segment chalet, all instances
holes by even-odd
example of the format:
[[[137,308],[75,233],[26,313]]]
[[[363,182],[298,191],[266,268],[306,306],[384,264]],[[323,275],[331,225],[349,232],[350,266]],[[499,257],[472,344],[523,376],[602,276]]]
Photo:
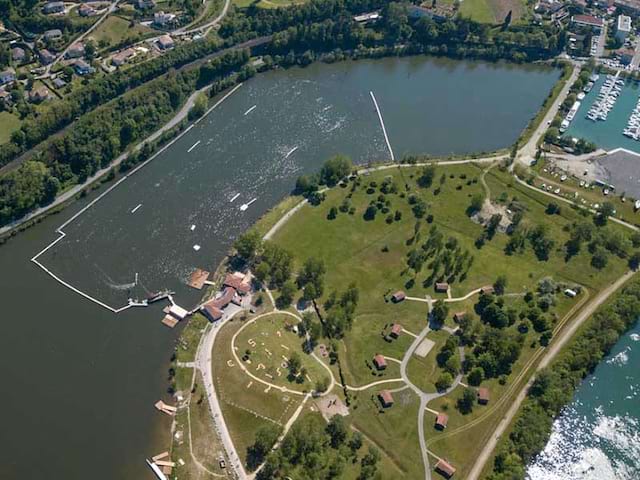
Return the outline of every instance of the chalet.
[[[42,8],[42,12],[45,14],[51,14],[64,12],[65,8],[64,3],[60,1],[55,1],[53,2],[49,2],[45,4]]]
[[[460,312],[458,312],[454,313],[453,318],[455,322],[459,323],[466,318],[466,312],[462,311]]]
[[[137,0],[136,5],[138,9],[143,10],[155,8],[156,4],[155,0]]]
[[[600,18],[589,15],[575,15],[571,17],[571,23],[577,26],[589,28],[594,30],[598,32],[603,28],[604,24],[604,20]]]
[[[69,59],[82,57],[85,53],[85,48],[83,44],[81,43],[76,43],[72,45],[71,45],[65,54],[65,57]]]
[[[19,63],[23,62],[26,58],[26,54],[25,50],[19,47],[14,47],[11,51],[11,57],[14,62],[18,62]]]
[[[449,288],[449,284],[445,282],[437,282],[435,285],[435,291],[437,292],[444,293],[448,292]]]
[[[398,303],[403,301],[406,299],[406,295],[404,291],[398,291],[394,293],[391,298],[393,303]]]
[[[225,275],[225,278],[222,284],[226,287],[230,287],[237,291],[239,295],[244,295],[250,292],[251,287],[250,285],[250,281],[247,275],[245,275],[239,272],[234,273]]]
[[[74,69],[78,75],[82,76],[88,74],[92,73],[96,70],[86,62],[83,60],[76,60],[74,63]]]
[[[13,83],[16,79],[15,69],[9,68],[0,73],[0,85],[5,85]]]
[[[29,92],[29,100],[34,103],[39,103],[50,98],[51,94],[48,88],[43,86],[41,87],[35,88]]]
[[[373,359],[373,363],[374,365],[377,370],[382,370],[386,369],[387,365],[386,361],[383,355],[379,354],[376,354]]]
[[[44,36],[45,40],[49,41],[50,40],[54,40],[62,38],[63,34],[61,30],[59,29],[51,29],[53,30],[48,30],[44,32]]]
[[[135,57],[136,54],[134,50],[130,48],[128,48],[116,54],[112,57],[111,61],[113,65],[119,67],[128,62],[131,58]]]
[[[378,397],[383,408],[389,408],[394,404],[394,400],[392,395],[390,391],[386,390],[383,390],[379,392]]]
[[[47,49],[43,49],[38,52],[39,57],[40,61],[43,65],[47,65],[51,63],[55,60],[55,56],[48,50]]]
[[[446,478],[452,478],[457,470],[444,459],[439,459],[435,466],[435,470]]]
[[[392,326],[389,336],[395,339],[397,339],[400,335],[403,329],[401,324],[395,323]]]
[[[448,415],[444,413],[439,413],[436,417],[435,424],[435,428],[439,430],[443,430],[447,427],[448,419]]]
[[[493,286],[489,285],[488,285],[480,288],[480,293],[483,295],[488,295],[493,294],[495,290]]]
[[[162,50],[168,50],[174,47],[174,42],[172,38],[168,35],[162,35],[162,36],[158,38],[157,43],[158,47]]]
[[[480,387],[482,388],[479,388],[477,393],[478,403],[484,405],[488,404],[490,399],[490,396],[489,389],[485,387]]]
[[[86,4],[82,4],[79,8],[78,11],[80,16],[83,17],[90,17],[94,16],[98,13],[95,8],[91,6]]]

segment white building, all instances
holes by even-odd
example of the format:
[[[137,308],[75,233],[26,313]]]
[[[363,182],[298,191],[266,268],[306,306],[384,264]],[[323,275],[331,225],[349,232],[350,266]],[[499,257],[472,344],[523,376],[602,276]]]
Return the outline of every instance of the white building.
[[[624,15],[619,15],[617,18],[616,30],[615,35],[620,42],[624,42],[627,37],[631,31],[632,26],[631,23],[631,17]]]

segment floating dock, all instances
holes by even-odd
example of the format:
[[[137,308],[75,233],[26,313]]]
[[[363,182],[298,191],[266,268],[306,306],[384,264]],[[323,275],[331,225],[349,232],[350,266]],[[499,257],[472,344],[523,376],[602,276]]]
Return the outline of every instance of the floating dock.
[[[202,269],[198,268],[191,274],[189,282],[189,286],[196,289],[201,290],[208,279],[210,272],[206,271]]]
[[[132,214],[136,212],[138,209],[142,207],[142,203],[140,204],[139,204],[134,208],[132,209],[130,213]]]
[[[236,193],[230,200],[230,203],[234,202],[240,195],[240,193]]]
[[[191,146],[187,151],[187,153],[189,153],[198,146],[201,142],[201,140],[199,140]]]
[[[257,199],[258,198],[254,198],[247,203],[240,206],[240,210],[242,211],[246,211],[250,205],[256,201]]]
[[[256,105],[255,105],[251,107],[246,111],[245,110],[244,116],[248,115],[250,113],[258,106]]]

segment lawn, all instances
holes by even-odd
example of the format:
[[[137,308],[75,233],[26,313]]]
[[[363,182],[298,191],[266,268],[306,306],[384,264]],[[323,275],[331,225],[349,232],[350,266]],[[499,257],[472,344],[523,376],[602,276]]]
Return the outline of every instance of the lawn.
[[[304,337],[293,331],[292,327],[298,322],[291,316],[274,313],[263,317],[246,326],[236,338],[235,344],[236,352],[243,360],[247,369],[256,376],[267,382],[293,390],[303,392],[312,390],[316,382],[329,376],[325,368],[312,356],[304,353],[303,348],[305,341]],[[301,360],[301,364],[306,373],[299,373],[294,376],[288,370],[288,360],[295,352]]]
[[[365,385],[379,378],[369,365],[375,353],[400,360],[415,337],[405,333],[392,342],[385,340],[385,333],[391,324],[398,323],[415,335],[426,326],[427,303],[407,300],[396,305],[389,300],[390,293],[402,289],[411,297],[447,298],[446,294],[435,294],[431,272],[435,263],[432,257],[416,272],[407,267],[407,255],[430,238],[430,230],[435,227],[445,241],[452,241],[475,258],[466,274],[455,275],[450,280],[452,297],[461,297],[482,286],[493,284],[499,275],[505,275],[507,282],[505,304],[520,308],[524,307],[523,292],[534,290],[541,279],[549,276],[560,282],[583,285],[587,292],[572,300],[558,294],[550,313],[559,319],[622,274],[626,268],[625,260],[610,255],[608,267],[600,271],[591,266],[591,256],[586,247],[570,260],[566,260],[563,245],[570,236],[565,227],[583,217],[568,206],[555,216],[545,213],[549,198],[515,182],[511,175],[497,167],[487,170],[485,165],[437,165],[432,187],[424,188],[417,186],[418,168],[389,169],[372,173],[327,191],[325,200],[318,206],[304,205],[272,239],[293,254],[296,271],[309,256],[322,259],[326,265],[325,292],[319,304],[333,291],[342,292],[354,281],[361,295],[351,330],[336,344],[345,380],[349,385]],[[431,402],[430,408],[448,411],[451,417],[448,430],[441,434],[433,431],[431,415],[427,415],[427,436],[432,451],[453,461],[464,479],[464,472],[491,431],[492,419],[498,418],[507,407],[512,394],[526,381],[527,375],[520,374],[539,359],[539,334],[531,330],[523,336],[522,352],[505,379],[492,378],[482,384],[491,390],[492,400],[488,407],[477,407],[472,414],[463,415],[454,407],[464,388],[459,387],[450,395]],[[393,393],[397,403],[390,409],[381,410],[375,396],[381,387],[373,387],[364,391],[351,393],[351,415],[353,423],[385,451],[400,468],[405,478],[421,477],[420,454],[417,443],[417,397],[409,390]],[[504,250],[511,236],[499,231],[479,248],[475,242],[485,228],[470,219],[467,213],[471,198],[479,194],[488,195],[493,205],[507,207],[518,202],[525,207],[522,225],[532,229],[543,223],[555,244],[546,261],[537,259],[529,242],[522,253],[506,254]],[[436,343],[426,359],[412,358],[407,369],[413,381],[427,391],[434,391],[433,383],[440,372],[434,358],[449,333],[439,331],[428,334]],[[458,311],[472,312],[479,296],[473,295],[467,300],[450,303],[446,324],[453,327],[452,314]],[[427,203],[426,214],[417,220],[408,201],[412,194]],[[382,205],[373,219],[364,219],[365,210],[372,201]],[[339,211],[335,219],[329,219],[330,208],[341,206],[347,200],[352,213]],[[394,378],[397,364],[391,360],[383,378]],[[397,189],[383,188],[384,183],[396,185]],[[612,229],[623,228],[610,223]]]
[[[525,15],[527,6],[525,1],[521,0],[465,0],[460,3],[459,11],[461,15],[481,23],[488,23],[493,24],[502,23],[509,11],[512,11],[512,22],[515,22]]]
[[[131,44],[143,39],[144,37],[154,33],[152,29],[141,25],[138,23],[131,27],[131,21],[116,15],[110,15],[103,23],[98,26],[91,36],[98,45],[99,49],[107,49],[124,43]]]
[[[21,120],[15,115],[9,112],[4,111],[0,113],[0,145],[9,141],[12,133],[20,128],[21,124]]]
[[[446,330],[430,331],[427,338],[434,342],[434,344],[426,357],[422,358],[416,355],[413,355],[407,366],[407,374],[412,383],[425,392],[431,393],[436,391],[435,383],[440,375],[443,371],[438,365],[436,359],[438,353],[450,335]]]

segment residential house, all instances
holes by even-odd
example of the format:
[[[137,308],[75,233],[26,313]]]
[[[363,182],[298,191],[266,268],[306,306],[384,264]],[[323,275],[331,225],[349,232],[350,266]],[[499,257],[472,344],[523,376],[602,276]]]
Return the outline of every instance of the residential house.
[[[155,0],[137,0],[136,4],[138,9],[143,10],[155,8],[156,4]]]
[[[439,459],[435,466],[435,470],[446,478],[452,478],[457,470],[444,459]]]
[[[480,387],[477,392],[478,403],[484,405],[488,404],[490,399],[490,393],[488,388],[484,387]]]
[[[42,8],[42,12],[45,14],[51,14],[64,12],[65,8],[64,3],[60,1],[52,1],[54,2],[49,2],[45,4]]]
[[[78,11],[80,16],[83,17],[90,17],[94,16],[98,13],[95,8],[91,6],[86,4],[82,4],[79,8]]]
[[[448,419],[448,415],[444,413],[439,413],[436,417],[435,424],[435,428],[439,430],[443,430],[447,427]]]
[[[162,36],[158,38],[157,43],[158,47],[162,50],[168,50],[174,47],[174,42],[172,38],[168,35],[162,35]]]
[[[0,73],[0,85],[5,85],[13,83],[16,79],[16,73],[14,69],[12,68],[7,68],[7,69],[1,72]]]
[[[81,59],[79,59],[74,62],[73,66],[76,73],[81,76],[92,73],[96,70],[95,69],[85,61]]]
[[[51,94],[47,87],[42,86],[32,89],[29,93],[29,100],[34,103],[39,103],[50,98]]]
[[[453,318],[456,323],[459,323],[466,318],[466,312],[464,311],[460,311],[462,312],[458,312],[454,313]]]
[[[13,47],[11,51],[11,57],[14,62],[21,63],[26,60],[26,54],[25,50],[19,47]]]
[[[131,47],[116,54],[111,58],[111,62],[114,66],[119,67],[123,65],[136,55],[135,51]]]
[[[488,285],[480,288],[480,293],[484,295],[486,295],[493,294],[495,290],[493,286],[489,285]]]
[[[44,32],[44,37],[46,41],[56,40],[62,38],[63,34],[61,30],[59,29],[51,29],[53,30],[48,30]]]
[[[449,284],[446,282],[437,282],[435,285],[435,291],[440,293],[444,293],[448,292],[449,288]]]
[[[85,53],[85,48],[83,44],[81,43],[76,43],[72,45],[71,45],[67,51],[65,55],[65,57],[69,59],[82,57]]]
[[[379,370],[383,370],[387,368],[387,365],[386,360],[383,355],[379,354],[376,354],[373,359],[373,363],[376,369]]]
[[[11,105],[13,102],[12,98],[11,93],[2,88],[0,88],[0,104],[7,106]]]
[[[38,51],[38,53],[40,61],[43,65],[47,65],[51,63],[55,60],[55,55],[52,54],[49,50],[45,49]]]
[[[397,339],[400,335],[402,332],[403,328],[401,324],[395,323],[392,326],[391,331],[389,335],[392,338]]]
[[[175,15],[167,13],[162,11],[154,13],[154,17],[153,24],[159,27],[164,27],[171,23],[175,20]]]
[[[622,11],[626,13],[631,14],[635,16],[640,15],[640,0],[614,0],[613,5]]]
[[[63,78],[57,77],[52,82],[55,88],[58,89],[62,88],[68,84],[62,79]]]
[[[404,301],[406,297],[406,295],[404,291],[398,291],[394,293],[391,298],[393,303],[398,303]]]
[[[571,17],[571,24],[582,27],[586,27],[598,32],[603,28],[604,24],[604,19],[589,15],[575,15]]]

